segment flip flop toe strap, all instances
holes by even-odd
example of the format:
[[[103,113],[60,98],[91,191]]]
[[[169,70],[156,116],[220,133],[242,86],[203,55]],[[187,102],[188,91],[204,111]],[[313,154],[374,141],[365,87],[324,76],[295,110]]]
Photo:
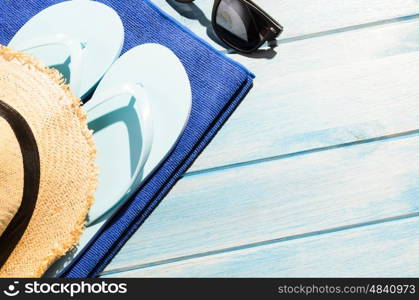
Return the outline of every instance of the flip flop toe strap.
[[[17,212],[3,233],[0,237],[0,268],[3,266],[18,243],[26,229],[33,214],[38,196],[40,179],[40,162],[37,144],[33,133],[30,127],[26,121],[17,111],[7,104],[0,100],[0,117],[5,119],[9,124],[14,133],[19,144],[22,155],[24,171],[24,181],[23,194],[21,204]]]

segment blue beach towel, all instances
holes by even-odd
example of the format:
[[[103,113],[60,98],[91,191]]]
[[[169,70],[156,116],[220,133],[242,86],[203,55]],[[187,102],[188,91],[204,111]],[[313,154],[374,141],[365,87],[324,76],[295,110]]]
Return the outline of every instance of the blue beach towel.
[[[125,27],[125,42],[123,52],[143,43],[159,43],[171,49],[180,59],[184,65],[191,83],[193,99],[191,115],[186,128],[173,151],[131,199],[113,215],[81,253],[60,276],[65,277],[97,277],[101,272],[179,179],[211,140],[226,120],[251,88],[254,76],[244,68],[215,50],[158,8],[148,0],[100,0],[105,4],[115,9],[121,17]],[[62,2],[61,0],[0,0],[0,43],[6,45],[17,31],[33,16],[50,5]]]

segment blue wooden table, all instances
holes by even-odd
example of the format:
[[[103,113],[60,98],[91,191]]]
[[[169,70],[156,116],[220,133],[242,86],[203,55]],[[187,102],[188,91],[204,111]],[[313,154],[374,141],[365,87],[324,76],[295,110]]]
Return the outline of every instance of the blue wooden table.
[[[419,276],[419,0],[255,0],[284,25],[285,30],[275,51],[266,50],[249,57],[236,54],[227,54],[257,74],[254,88],[217,136],[183,178],[105,270],[102,276],[121,277],[181,277],[312,276]],[[210,16],[213,1],[197,0],[193,6],[175,6],[172,1],[155,0],[160,7],[222,52],[228,52],[211,39]]]

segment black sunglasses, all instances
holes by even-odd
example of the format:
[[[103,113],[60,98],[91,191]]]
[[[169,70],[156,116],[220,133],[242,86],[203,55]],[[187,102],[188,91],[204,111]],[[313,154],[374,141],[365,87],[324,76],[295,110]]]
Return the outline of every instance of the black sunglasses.
[[[215,0],[212,13],[212,25],[217,36],[226,44],[230,47],[240,52],[246,53],[250,53],[258,49],[266,42],[270,42],[275,41],[278,36],[282,33],[283,27],[275,20],[263,10],[250,0]],[[184,3],[190,3],[195,0],[175,0]]]

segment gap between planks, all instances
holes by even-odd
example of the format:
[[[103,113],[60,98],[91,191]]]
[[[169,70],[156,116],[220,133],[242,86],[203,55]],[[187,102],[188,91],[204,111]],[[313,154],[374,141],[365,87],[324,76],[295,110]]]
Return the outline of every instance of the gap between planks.
[[[361,49],[358,57],[359,61],[350,62],[351,57],[324,57],[324,66],[319,66],[319,61],[307,62],[312,64],[315,69],[304,73],[299,71],[280,77],[279,82],[275,84],[268,78],[260,78],[262,84],[256,87],[249,95],[189,170],[188,173],[280,155],[345,143],[356,140],[373,138],[419,129],[417,99],[419,91],[413,77],[419,73],[418,61],[419,59],[417,42],[419,21],[398,27],[380,30],[376,37],[383,44],[381,48]],[[407,34],[393,43],[394,36],[386,39],[386,33]],[[280,64],[276,67],[298,63],[296,57],[289,62]],[[357,45],[364,40],[352,37],[350,41]],[[266,64],[264,72],[278,73],[277,67],[270,71]],[[335,46],[333,50],[346,52],[345,47]],[[367,38],[363,32],[361,38]],[[337,65],[330,67],[330,63]],[[370,39],[375,39],[373,34]],[[401,75],[405,76],[403,81]]]
[[[395,23],[408,21],[413,20],[417,18],[417,15],[411,15],[411,16],[392,18],[393,19],[388,19],[388,21],[380,21],[368,23],[365,24],[369,24],[372,26],[377,26]],[[345,30],[339,29],[333,30],[329,30],[329,32],[334,33],[339,33],[345,31],[349,31],[361,29],[362,28],[356,28],[357,26],[355,25],[353,26],[343,27],[341,28],[346,28]],[[413,130],[412,132],[406,133],[399,133],[398,135],[410,134],[414,133]],[[305,35],[307,38],[311,37],[310,33],[309,35]],[[291,37],[289,41],[290,42],[291,42],[293,38]],[[317,33],[320,35],[317,37],[320,37],[322,33]],[[304,39],[304,34],[300,36]],[[370,27],[369,25],[364,27],[365,28]],[[329,147],[334,147],[339,145],[333,145],[335,146],[331,146]],[[391,139],[395,138],[391,136],[390,139]],[[316,152],[315,148],[314,147],[314,152]],[[387,136],[383,137],[387,139]],[[287,43],[286,41],[285,39],[285,43]],[[310,151],[312,150],[308,150],[306,151]],[[267,158],[268,160],[271,158]],[[314,35],[316,34],[315,32]]]
[[[417,213],[419,209],[416,199],[419,191],[417,184],[418,172],[416,167],[418,159],[417,148],[419,144],[419,134],[407,136],[344,148],[294,157],[286,160],[268,162],[240,170],[236,169],[226,170],[224,174],[212,174],[204,181],[194,177],[186,178],[179,183],[138,232],[125,246],[106,271],[124,268],[133,265],[146,264],[173,258],[233,248],[239,245],[245,245],[303,235],[309,232],[327,231],[331,228],[347,228],[355,225],[391,219],[395,216],[407,216]]]
[[[229,253],[233,254],[235,252],[249,249],[288,242],[294,240],[307,238],[350,230],[358,229],[364,227],[389,223],[399,221],[415,218],[419,217],[419,212],[403,215],[385,218],[377,220],[366,222],[337,227],[324,230],[315,231],[302,234],[294,235],[276,239],[269,240],[243,245],[211,251],[173,258],[142,264],[122,268],[118,268],[103,272],[101,276],[112,276],[117,274],[139,270],[159,266],[191,260],[217,255]]]
[[[418,16],[419,4],[414,1],[402,2],[404,6],[400,7],[397,1],[386,2],[380,1],[370,1],[367,5],[362,1],[352,1],[348,3],[335,3],[323,0],[315,0],[308,4],[298,3],[294,1],[283,1],[278,5],[269,0],[261,0],[257,2],[276,18],[285,22],[285,26],[290,25],[280,43],[286,43],[303,40],[307,38],[322,37],[332,34],[342,33],[397,23],[403,23],[416,20]],[[195,4],[189,5],[175,3],[175,5],[187,7],[195,6],[202,11],[202,15],[194,16],[190,13],[187,18],[182,16],[172,8],[169,3],[174,1],[156,1],[158,5],[182,23],[186,23],[194,30],[200,33],[201,37],[212,43],[206,32],[202,30],[204,26],[202,19],[211,17],[212,3],[205,1],[195,1]],[[208,166],[211,159],[211,152],[214,148],[211,144],[186,174],[195,175],[200,170],[205,172],[215,167],[232,166],[232,163],[216,163],[213,167]],[[319,20],[315,19],[324,12],[329,15],[330,11],[342,13],[338,18],[332,17],[337,27],[316,32],[306,32],[308,28],[317,30],[332,27],[329,20],[323,18]],[[251,63],[261,65],[262,61],[239,55],[235,58],[247,66]],[[231,121],[227,122],[227,128],[240,113],[240,107]],[[310,20],[318,20],[308,27],[303,27],[304,22],[310,22]],[[273,66],[277,65],[278,68],[287,68],[285,64],[273,62]],[[381,136],[404,131],[407,129],[390,132],[384,132]],[[255,95],[251,93],[246,102],[262,95]],[[284,153],[266,154],[266,159]],[[302,11],[293,18],[289,16],[298,11]],[[266,89],[266,86],[258,86],[257,89]],[[220,132],[220,136],[225,132],[224,127]],[[247,161],[258,161],[250,157]],[[295,149],[291,149],[290,153],[296,153]],[[308,149],[315,149],[320,147],[308,147]],[[272,73],[265,69],[263,73]],[[219,141],[220,137],[215,137],[215,141]],[[333,141],[329,144],[339,144]],[[242,107],[248,104],[243,102]],[[222,153],[213,153],[217,156]],[[296,27],[294,23],[299,23]],[[314,16],[309,18],[310,14]],[[350,18],[345,15],[349,14]],[[327,6],[323,5],[327,2]],[[354,22],[362,22],[357,24]]]
[[[217,197],[217,194],[211,196],[210,194],[197,194],[196,191],[192,193],[191,197],[189,197],[191,192],[191,188],[196,189],[188,183],[195,176],[191,176],[188,178],[186,178],[180,182],[169,195],[167,199],[161,204],[153,214],[150,219],[146,222],[140,230],[127,244],[109,267],[109,270],[125,265],[132,265],[139,261],[147,262],[159,260],[159,258],[175,257],[182,256],[181,251],[175,249],[169,251],[170,252],[162,253],[165,255],[160,255],[160,248],[164,247],[168,248],[172,247],[176,248],[175,245],[171,245],[176,242],[176,239],[182,239],[178,236],[180,229],[174,227],[181,226],[184,222],[170,219],[175,217],[171,216],[169,210],[175,210],[180,209],[178,216],[180,219],[184,219],[188,220],[188,217],[195,221],[196,217],[191,218],[194,214],[201,215],[206,218],[204,213],[199,213],[195,210],[208,210],[212,218],[207,221],[212,222],[221,222],[222,226],[227,226],[222,218],[217,217],[217,219],[214,219],[214,215],[216,212],[217,207],[213,207],[212,203],[211,198]],[[394,213],[394,215],[399,215],[406,212],[406,211],[411,212],[411,210],[417,211],[416,210],[413,204],[409,202],[405,197],[398,207],[394,201],[390,202],[392,203],[384,201],[384,207],[381,207],[380,212],[371,211],[368,216],[364,215],[369,212],[367,211],[360,210],[357,215],[352,216],[358,221],[376,219],[385,216],[391,216],[390,212]],[[381,59],[377,60],[380,64],[382,60],[387,62],[383,66],[384,71],[392,67],[397,66],[400,68],[400,72],[404,72],[408,69],[411,68],[414,74],[415,69],[411,67],[412,62],[416,61],[411,59],[417,56],[415,53],[411,54],[399,54],[398,49],[395,56],[388,58]],[[406,96],[414,96],[413,90],[406,94],[409,89],[404,89],[404,97],[399,101],[391,100],[391,102],[400,103],[401,107],[407,108],[406,113],[404,113],[404,120],[412,120],[412,124],[417,124],[417,118],[414,118],[414,114],[412,114],[412,107],[408,105],[411,102],[406,102]],[[275,238],[279,236],[283,236],[284,232],[279,233],[272,236],[266,238],[266,234],[261,238],[258,236],[253,236],[251,235],[247,237],[250,242],[270,239]],[[407,26],[407,32],[411,32],[413,29],[417,28],[417,22],[408,23],[404,24],[399,28],[397,28],[396,32],[406,32],[406,28],[403,26]],[[399,133],[398,136],[390,136],[388,140],[385,139],[381,142],[392,142],[398,138],[411,136],[415,134],[415,131],[411,131],[409,132]],[[329,228],[334,227],[333,225],[347,224],[349,220],[343,217],[339,220],[335,220],[336,222],[321,225],[316,227]],[[205,201],[196,201],[203,205],[201,208],[194,204],[194,202],[192,198],[193,194],[195,198],[197,197],[206,197],[209,199]],[[292,229],[291,235],[296,232],[306,232],[313,228],[306,228],[303,226],[304,228],[300,228],[297,230]],[[387,30],[393,30],[393,26],[389,26],[392,28],[381,28],[380,31],[386,31],[381,33],[380,32],[380,36],[387,36]],[[238,230],[231,228],[231,234],[236,234],[235,238],[244,237],[242,233],[234,232]],[[189,212],[183,212],[182,209],[186,209],[185,204],[185,197],[187,198],[186,204],[189,203],[192,207]],[[210,249],[222,249],[224,245],[214,245],[212,244],[207,246]],[[372,140],[371,142],[365,144],[363,143],[359,143],[353,146],[361,147],[365,146],[369,144],[375,144]],[[253,235],[255,230],[257,229],[255,224],[247,224],[251,227],[256,227],[249,230]],[[311,155],[318,155],[322,153],[327,153],[328,157],[330,154],[325,151],[315,152],[317,151],[311,153]],[[202,186],[202,189],[216,188],[209,181],[208,187]],[[164,232],[171,236],[166,242],[164,239]],[[340,149],[344,149],[339,147],[335,149],[328,149],[328,152],[333,152]],[[275,160],[264,163],[265,166],[274,163],[276,164]],[[253,205],[253,209],[257,210],[259,205],[255,202]],[[399,112],[400,108],[395,110],[391,109],[393,117],[395,112]],[[301,224],[298,224],[298,220],[293,221],[295,226],[302,226]],[[157,252],[154,257],[149,257],[155,255],[148,254],[145,252]],[[240,172],[240,170],[234,170],[230,169],[224,171],[229,172],[231,171]],[[373,204],[377,205],[382,203],[376,199],[376,200]],[[403,192],[407,192],[408,186],[404,185],[405,190],[404,188]],[[320,205],[325,205],[332,200],[325,199],[326,203]],[[267,202],[272,204],[273,199],[267,199]],[[389,85],[389,88],[395,89],[394,83],[393,85]],[[243,244],[241,240],[236,243],[237,245]],[[400,61],[404,61],[404,65],[400,66]],[[374,91],[379,91],[378,87],[374,87]],[[185,234],[188,236],[194,234],[186,232]],[[205,239],[201,240],[201,244],[205,244]],[[288,211],[284,212],[287,219],[289,219],[287,215]],[[289,157],[290,160],[300,156],[296,155],[298,156],[293,157]],[[307,209],[308,203],[302,206]],[[247,208],[241,206],[239,208],[242,210]],[[386,131],[394,132],[394,130],[389,130],[388,127]],[[318,39],[314,39],[309,41],[311,43]],[[246,202],[253,201],[252,199],[247,199]],[[199,225],[202,226],[203,225],[198,222],[195,227]],[[290,228],[285,229],[289,234]],[[395,124],[400,123],[397,118]],[[188,224],[184,224],[185,228],[188,228]],[[223,235],[224,234],[217,231],[217,234]],[[215,175],[210,173],[206,175],[214,176]],[[182,241],[178,241],[177,244],[182,244]],[[152,230],[150,232],[150,224],[154,224],[151,226]],[[389,54],[394,54],[393,49]],[[284,225],[278,224],[279,228]],[[386,52],[385,48],[380,50]],[[367,132],[366,135],[370,135],[372,134]],[[166,245],[160,242],[165,241]],[[209,229],[204,228],[204,232]],[[260,231],[258,234],[256,231],[256,235],[260,235]],[[284,235],[289,235],[286,231]],[[171,239],[175,239],[175,242],[171,241]],[[355,148],[353,147],[343,147],[346,148]],[[412,51],[418,51],[413,48]],[[236,194],[240,191],[236,190]],[[361,203],[362,205],[366,205],[365,203]],[[243,224],[239,222],[239,223],[235,225]],[[392,63],[388,64],[389,60]],[[406,74],[404,73],[396,73],[399,74]],[[199,182],[194,183],[199,185]],[[219,198],[223,195],[218,195]],[[258,220],[257,215],[255,220]],[[169,249],[164,249],[165,252]],[[339,212],[336,214],[340,216]],[[395,126],[399,128],[399,125]],[[247,204],[248,207],[251,204]],[[195,251],[198,253],[201,251]],[[252,168],[251,164],[249,167]],[[360,135],[365,137],[365,135]],[[283,161],[285,162],[289,159]],[[259,212],[261,209],[259,207]],[[231,199],[228,201],[231,202]],[[182,223],[179,225],[178,223]],[[402,207],[407,206],[404,208]],[[177,208],[182,207],[184,208]],[[199,237],[198,240],[199,243]]]
[[[419,133],[419,129],[404,132],[391,134],[384,136],[377,137],[361,140],[355,141],[339,144],[316,148],[309,149],[301,151],[263,158],[250,161],[236,163],[234,164],[222,166],[206,169],[194,171],[189,172],[184,175],[183,178],[200,175],[204,175],[209,173],[223,171],[228,170],[233,168],[237,168],[244,167],[256,164],[268,162],[277,160],[289,158],[302,155],[307,155],[320,152],[347,147],[371,143],[379,141],[391,140],[410,136],[411,135],[415,135]]]
[[[339,34],[344,32],[353,31],[375,27],[387,25],[395,23],[406,22],[413,20],[419,19],[419,13],[417,14],[409,15],[401,17],[397,17],[388,19],[380,20],[367,23],[338,28],[314,33],[305,34],[298,36],[286,38],[278,40],[278,45],[290,43],[314,38],[323,37],[329,35]],[[233,53],[228,53],[231,54]]]

